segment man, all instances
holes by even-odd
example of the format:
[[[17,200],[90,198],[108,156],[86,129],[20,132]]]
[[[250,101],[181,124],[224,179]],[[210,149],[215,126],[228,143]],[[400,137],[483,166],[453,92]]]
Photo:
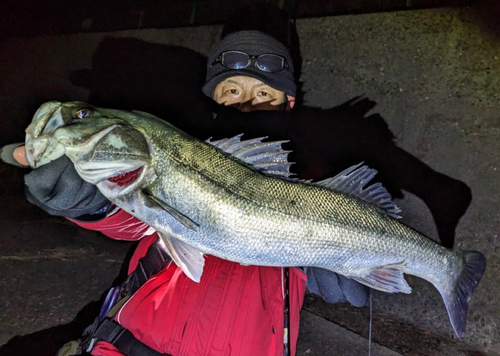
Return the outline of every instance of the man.
[[[70,343],[60,350],[59,355],[72,355],[87,350],[93,355],[113,356],[124,355],[229,355],[295,355],[300,311],[306,286],[306,274],[298,268],[289,269],[241,265],[206,255],[204,272],[200,283],[194,283],[173,263],[157,243],[159,237],[148,226],[110,204],[93,186],[82,181],[69,161],[63,157],[28,174],[25,179],[28,199],[49,213],[66,217],[84,228],[100,231],[113,239],[141,240],[129,264],[129,276],[124,283],[111,289],[100,314],[81,341]],[[293,62],[287,48],[274,38],[258,31],[242,31],[227,36],[212,48],[207,61],[207,79],[202,91],[221,105],[233,107],[242,112],[285,110],[291,110],[295,103],[296,91]],[[309,269],[307,282],[310,289],[332,302],[349,301],[356,305],[365,305],[368,289],[355,282],[326,271]],[[12,162],[11,156],[20,164],[26,164],[24,148],[10,145],[2,150],[2,159]]]
[[[226,36],[223,40],[213,46],[208,57],[207,80],[203,88],[204,94],[212,98],[219,104],[233,107],[243,112],[247,112],[259,110],[291,110],[295,104],[296,88],[293,63],[288,49],[281,43],[270,36],[258,31],[240,31]]]

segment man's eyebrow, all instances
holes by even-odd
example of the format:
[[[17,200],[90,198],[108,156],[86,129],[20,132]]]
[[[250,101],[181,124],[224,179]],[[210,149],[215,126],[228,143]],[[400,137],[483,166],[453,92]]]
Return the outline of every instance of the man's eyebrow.
[[[257,83],[252,86],[252,88],[257,88],[265,86],[271,87],[269,85],[262,82],[258,83]]]
[[[241,82],[230,78],[228,79],[224,82],[228,83],[241,85]]]

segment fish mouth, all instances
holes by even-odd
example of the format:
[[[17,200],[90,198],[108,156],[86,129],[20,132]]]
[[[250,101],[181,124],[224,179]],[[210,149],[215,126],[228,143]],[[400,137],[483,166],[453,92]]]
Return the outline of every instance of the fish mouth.
[[[124,187],[129,185],[136,181],[138,179],[144,168],[144,166],[142,166],[138,168],[109,178],[106,180],[112,183],[121,187]]]
[[[25,142],[25,146],[26,158],[31,168],[37,168],[59,158],[64,155],[64,147],[57,142],[51,142],[49,136],[44,136],[37,138],[32,138],[27,135]]]

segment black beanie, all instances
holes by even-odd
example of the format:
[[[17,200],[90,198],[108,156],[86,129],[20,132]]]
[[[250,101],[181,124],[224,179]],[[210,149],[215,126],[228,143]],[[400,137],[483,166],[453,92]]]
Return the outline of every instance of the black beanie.
[[[207,72],[205,84],[202,89],[203,93],[211,98],[217,85],[222,81],[230,77],[241,75],[253,77],[259,80],[275,89],[282,91],[291,96],[296,97],[296,85],[294,79],[293,68],[293,64],[290,53],[285,45],[270,36],[259,31],[239,31],[226,36],[217,43],[213,45],[208,55]],[[262,71],[254,66],[250,66],[243,69],[231,69],[226,67],[219,63],[213,64],[222,52],[233,50],[244,52],[252,56],[257,56],[263,54],[275,54],[284,57],[288,63],[288,67],[281,71],[273,73]]]

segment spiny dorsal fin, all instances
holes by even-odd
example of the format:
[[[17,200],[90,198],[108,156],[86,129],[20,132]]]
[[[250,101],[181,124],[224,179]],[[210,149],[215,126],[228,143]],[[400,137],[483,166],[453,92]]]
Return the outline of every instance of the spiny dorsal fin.
[[[402,217],[398,214],[401,210],[392,200],[391,196],[387,190],[379,183],[372,184],[363,190],[364,186],[377,174],[376,170],[363,165],[362,167],[363,161],[357,165],[352,166],[341,172],[335,176],[315,183],[315,184],[331,190],[338,191],[356,196],[367,202],[375,205],[380,208],[391,217],[400,219]]]
[[[283,150],[281,145],[289,141],[281,141],[261,142],[268,137],[263,137],[246,140],[241,141],[242,134],[229,138],[214,141],[209,138],[205,142],[226,152],[252,166],[261,172],[272,175],[282,177],[288,177],[294,173],[290,173],[290,167],[293,163],[288,162],[288,154],[292,151]]]

